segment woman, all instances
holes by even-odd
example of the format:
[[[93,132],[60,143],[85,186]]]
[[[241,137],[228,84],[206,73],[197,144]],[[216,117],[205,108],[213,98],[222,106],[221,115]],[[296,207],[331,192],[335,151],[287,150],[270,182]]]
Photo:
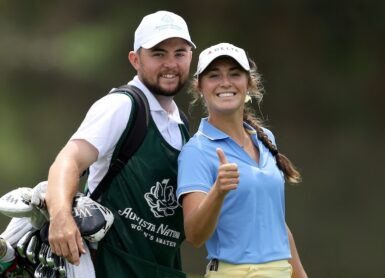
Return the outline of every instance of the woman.
[[[259,103],[262,98],[262,87],[255,63],[248,58],[244,50],[228,43],[222,43],[205,49],[200,55],[196,74],[192,84],[192,91],[197,98],[203,99],[208,112],[208,118],[202,119],[198,132],[184,147],[179,157],[178,185],[177,196],[183,208],[186,239],[195,246],[200,246],[205,242],[209,261],[205,277],[307,277],[298,256],[292,235],[285,222],[284,182],[299,183],[300,175],[289,160],[277,150],[273,134],[261,125],[261,121],[251,115],[245,107],[245,102],[250,101],[252,96]]]

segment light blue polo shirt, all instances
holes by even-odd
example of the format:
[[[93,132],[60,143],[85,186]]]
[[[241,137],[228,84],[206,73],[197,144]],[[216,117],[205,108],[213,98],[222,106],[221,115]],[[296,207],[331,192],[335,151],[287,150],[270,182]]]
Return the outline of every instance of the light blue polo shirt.
[[[289,242],[285,222],[284,178],[282,173],[277,167],[275,158],[257,137],[254,129],[245,123],[245,127],[253,133],[252,138],[254,143],[260,151],[260,160],[258,164],[234,141],[226,134],[213,126],[204,117],[201,121],[198,131],[183,148],[178,160],[179,165],[177,197],[190,192],[209,192],[216,179],[219,163],[216,151],[217,146],[223,149],[229,163],[237,163],[240,174],[240,181],[237,189],[229,192],[226,197],[221,211],[217,226],[212,236],[206,242],[206,247],[208,254],[208,259],[216,259],[235,264],[249,264],[262,263],[291,258]],[[263,129],[274,144],[274,137],[269,130]]]

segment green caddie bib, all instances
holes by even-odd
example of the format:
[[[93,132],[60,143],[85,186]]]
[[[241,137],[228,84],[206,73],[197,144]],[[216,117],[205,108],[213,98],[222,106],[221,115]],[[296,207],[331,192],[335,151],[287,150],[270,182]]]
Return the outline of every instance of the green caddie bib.
[[[180,246],[185,237],[183,228],[182,209],[178,204],[175,193],[177,184],[177,158],[180,152],[168,144],[162,136],[151,118],[144,141],[122,170],[113,180],[106,192],[102,194],[101,204],[109,208],[114,214],[115,220],[113,225],[102,241],[98,244],[97,258],[95,266],[97,277],[141,277],[145,278],[186,277],[181,270]],[[179,125],[184,143],[188,140],[189,136],[184,125]]]

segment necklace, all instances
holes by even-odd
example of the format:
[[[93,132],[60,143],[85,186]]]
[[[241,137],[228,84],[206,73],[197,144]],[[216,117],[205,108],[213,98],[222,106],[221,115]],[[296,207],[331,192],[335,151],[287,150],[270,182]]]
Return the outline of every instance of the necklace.
[[[245,148],[248,135],[247,133],[246,137],[244,134],[243,141],[243,142],[240,146],[243,150]]]

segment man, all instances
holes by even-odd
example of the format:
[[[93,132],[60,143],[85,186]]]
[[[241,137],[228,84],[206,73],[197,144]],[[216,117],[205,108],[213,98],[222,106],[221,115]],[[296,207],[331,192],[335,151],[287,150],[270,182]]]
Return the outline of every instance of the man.
[[[114,224],[98,247],[96,265],[96,277],[186,277],[181,271],[179,248],[184,238],[182,212],[176,201],[175,195],[177,167],[177,157],[188,136],[180,118],[178,110],[173,98],[182,88],[188,79],[194,44],[191,40],[186,22],[179,16],[168,11],[158,11],[143,18],[135,33],[134,50],[129,52],[128,59],[138,74],[128,83],[143,91],[149,103],[151,118],[147,133],[142,144],[120,173],[115,177],[101,198],[101,203],[113,211],[115,218]],[[108,94],[93,104],[79,128],[60,152],[49,171],[46,200],[50,216],[49,241],[53,252],[74,264],[79,265],[79,254],[86,252],[78,229],[71,215],[72,199],[79,187],[79,177],[84,170],[90,169],[87,185],[90,193],[96,188],[106,172],[117,144],[129,121],[133,105],[131,98],[123,94]]]

